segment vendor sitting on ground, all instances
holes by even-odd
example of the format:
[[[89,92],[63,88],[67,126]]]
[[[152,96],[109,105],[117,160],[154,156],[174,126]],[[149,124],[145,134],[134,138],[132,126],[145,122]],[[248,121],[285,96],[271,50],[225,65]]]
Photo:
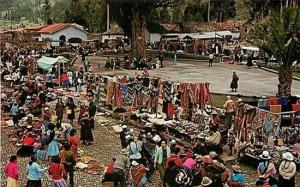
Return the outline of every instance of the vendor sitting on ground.
[[[33,152],[34,146],[33,146],[35,142],[33,135],[33,134],[31,131],[26,137],[26,134],[22,141],[22,147],[17,151],[17,155],[19,156],[28,157],[32,156],[35,153]]]
[[[219,153],[223,150],[221,149],[220,145],[221,139],[221,135],[217,128],[217,125],[216,127],[215,125],[210,127],[210,134],[209,136],[205,138],[205,143],[206,141],[208,151],[215,151]]]

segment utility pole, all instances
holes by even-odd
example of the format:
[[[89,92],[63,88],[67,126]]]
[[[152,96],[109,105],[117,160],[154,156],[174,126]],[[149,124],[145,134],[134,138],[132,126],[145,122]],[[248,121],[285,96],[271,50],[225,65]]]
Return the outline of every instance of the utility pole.
[[[208,13],[207,17],[208,19],[208,23],[210,20],[210,0],[208,0]]]

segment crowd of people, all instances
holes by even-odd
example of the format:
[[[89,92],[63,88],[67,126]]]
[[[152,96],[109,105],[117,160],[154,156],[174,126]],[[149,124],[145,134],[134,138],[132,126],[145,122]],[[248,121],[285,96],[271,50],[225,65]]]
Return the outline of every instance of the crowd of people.
[[[42,186],[42,175],[48,171],[51,178],[51,187],[61,187],[74,186],[74,169],[78,156],[78,146],[82,144],[89,146],[93,144],[93,132],[95,125],[95,117],[99,100],[99,82],[100,77],[93,73],[88,63],[84,63],[84,67],[76,69],[72,65],[58,73],[61,69],[54,66],[51,71],[45,73],[39,72],[37,66],[29,65],[24,61],[17,60],[11,64],[13,57],[20,55],[19,50],[6,50],[11,54],[0,64],[6,69],[1,71],[1,76],[13,76],[9,85],[2,87],[1,100],[1,110],[3,114],[8,113],[7,118],[11,118],[13,122],[13,129],[17,138],[22,140],[16,155],[12,155],[4,170],[7,177],[7,187],[17,187],[20,172],[18,157],[31,157],[26,169],[27,179],[27,187],[37,187]],[[229,96],[224,106],[226,113],[226,119],[225,124],[229,130],[225,140],[221,138],[222,134],[217,126],[220,121],[215,114],[211,113],[213,121],[208,128],[209,132],[207,136],[199,137],[197,144],[190,146],[182,146],[178,141],[167,139],[159,130],[146,126],[143,130],[131,129],[125,123],[120,133],[121,151],[111,162],[104,177],[103,181],[112,181],[115,187],[124,187],[129,184],[140,187],[152,182],[151,178],[157,169],[163,186],[168,187],[214,187],[218,186],[241,187],[248,185],[245,176],[239,165],[227,166],[220,157],[222,150],[221,145],[227,145],[233,154],[237,150],[233,149],[235,138],[231,126],[232,118],[235,108],[234,103]],[[293,155],[287,152],[283,154],[283,160],[278,170],[272,162],[269,152],[263,151],[257,170],[257,186],[295,186],[295,178],[296,166],[293,160]],[[138,63],[138,67],[144,68],[143,77],[148,77],[147,67],[143,67],[143,63]],[[49,166],[44,168],[40,165],[40,161],[49,162]],[[80,126],[80,134],[75,128],[75,118]],[[86,95],[85,99],[79,98],[82,92]],[[199,108],[199,112],[205,116],[205,112]],[[109,64],[111,69],[111,62],[108,58]],[[54,80],[59,80],[56,84]],[[59,87],[63,87],[62,92]],[[278,180],[276,177],[279,172]]]

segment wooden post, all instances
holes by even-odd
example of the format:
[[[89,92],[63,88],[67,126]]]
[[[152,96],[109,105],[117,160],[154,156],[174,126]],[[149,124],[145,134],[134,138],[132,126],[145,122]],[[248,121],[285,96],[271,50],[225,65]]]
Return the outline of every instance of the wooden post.
[[[161,80],[159,77],[158,82],[158,90],[157,95],[156,108],[156,119],[158,114],[159,101],[160,97],[159,92],[160,94],[161,89],[160,82],[161,84]]]

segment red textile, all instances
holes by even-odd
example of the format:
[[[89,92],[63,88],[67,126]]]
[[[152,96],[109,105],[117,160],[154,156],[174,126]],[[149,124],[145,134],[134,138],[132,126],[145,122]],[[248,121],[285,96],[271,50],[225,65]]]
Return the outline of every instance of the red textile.
[[[62,74],[61,77],[61,82],[69,80],[68,79],[68,77],[66,72]]]
[[[21,144],[28,146],[33,146],[34,142],[35,142],[33,138],[31,137],[26,137],[23,139],[23,143]]]
[[[64,168],[61,164],[57,164],[55,163],[51,165],[48,170],[50,175],[51,175],[53,180],[61,180],[62,178],[66,179],[67,178],[67,174]]]
[[[107,91],[107,101],[109,104],[112,100],[114,87],[114,82],[110,80],[108,80]]]
[[[278,98],[274,97],[270,97],[270,99],[268,101],[268,106],[273,105],[280,105],[280,100]]]
[[[172,160],[174,161],[177,166],[182,167],[183,165],[183,163],[179,156],[174,154],[171,154],[168,158],[166,164],[168,167],[168,163]]]
[[[117,108],[121,108],[122,106],[121,91],[121,87],[118,83],[118,85],[115,85],[114,90],[114,107]]]
[[[168,119],[173,119],[174,111],[174,105],[172,103],[168,103],[167,110],[167,115]]]
[[[292,107],[293,111],[300,111],[300,104],[292,104]]]

